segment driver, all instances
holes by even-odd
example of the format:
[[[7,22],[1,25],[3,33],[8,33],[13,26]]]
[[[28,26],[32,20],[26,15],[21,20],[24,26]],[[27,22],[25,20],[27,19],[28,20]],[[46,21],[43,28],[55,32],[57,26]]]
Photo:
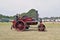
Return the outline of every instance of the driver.
[[[15,19],[17,22],[19,18],[19,14],[18,13],[15,17]]]

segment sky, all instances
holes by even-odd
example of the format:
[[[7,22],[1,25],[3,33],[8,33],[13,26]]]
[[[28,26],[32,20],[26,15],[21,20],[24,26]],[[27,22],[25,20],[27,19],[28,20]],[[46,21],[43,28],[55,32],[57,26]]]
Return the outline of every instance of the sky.
[[[31,9],[35,9],[38,10],[39,16],[40,17],[59,17],[60,15],[60,0],[0,0],[0,14],[7,15],[8,16],[12,16],[18,13],[22,13],[27,12]]]

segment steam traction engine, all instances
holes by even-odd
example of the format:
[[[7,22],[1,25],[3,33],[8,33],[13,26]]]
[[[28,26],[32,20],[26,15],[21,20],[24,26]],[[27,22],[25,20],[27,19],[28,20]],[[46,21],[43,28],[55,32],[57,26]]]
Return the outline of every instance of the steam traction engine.
[[[20,18],[16,21],[15,19],[12,23],[14,24],[12,25],[11,30],[13,28],[16,29],[17,31],[24,31],[24,30],[29,29],[30,25],[37,25],[38,23],[37,21],[35,21],[36,20],[30,17],[22,17],[22,18]],[[39,31],[44,31],[45,30],[45,24],[44,27],[42,25],[44,24],[41,25],[41,23],[39,24],[38,29]],[[41,27],[42,26],[42,27]]]

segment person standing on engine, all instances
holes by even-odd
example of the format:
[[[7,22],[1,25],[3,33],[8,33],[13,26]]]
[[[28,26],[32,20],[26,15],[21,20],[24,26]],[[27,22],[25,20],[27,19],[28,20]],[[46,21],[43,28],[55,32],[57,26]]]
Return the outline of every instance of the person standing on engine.
[[[19,19],[19,15],[18,13],[15,17],[15,20],[18,21]]]

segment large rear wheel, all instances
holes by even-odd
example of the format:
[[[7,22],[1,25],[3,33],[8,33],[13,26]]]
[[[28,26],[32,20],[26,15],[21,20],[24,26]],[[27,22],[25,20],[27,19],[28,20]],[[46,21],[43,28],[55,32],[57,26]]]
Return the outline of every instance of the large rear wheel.
[[[24,22],[20,21],[19,20],[16,24],[16,28],[18,31],[22,31],[26,29],[25,28]]]

